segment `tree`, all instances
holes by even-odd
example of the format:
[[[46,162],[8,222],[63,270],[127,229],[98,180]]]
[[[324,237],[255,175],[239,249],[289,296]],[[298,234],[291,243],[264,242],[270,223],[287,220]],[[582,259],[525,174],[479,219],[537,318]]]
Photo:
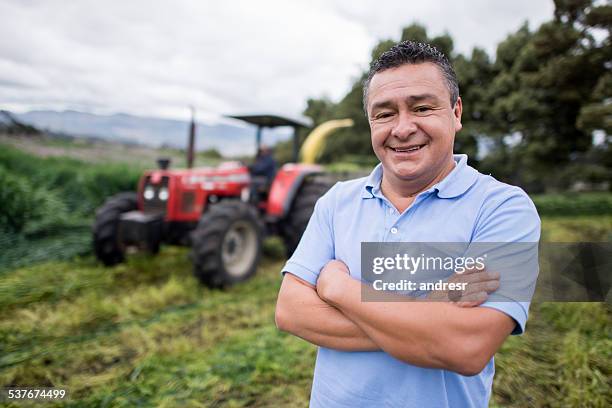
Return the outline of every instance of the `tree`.
[[[463,112],[462,119],[463,129],[456,135],[455,146],[455,152],[468,154],[471,165],[478,166],[478,141],[492,133],[488,121],[490,104],[488,92],[488,87],[495,74],[492,63],[484,50],[475,47],[470,58],[460,55],[454,58],[453,63],[460,87],[460,94],[463,101]]]
[[[607,108],[602,92],[596,93],[597,88],[605,89],[607,70],[605,61],[610,61],[609,46],[598,45],[591,33],[591,27],[584,24],[593,12],[599,17],[591,19],[601,25],[601,14],[597,7],[593,8],[590,1],[558,1],[554,20],[543,24],[532,34],[525,25],[498,46],[496,65],[497,73],[491,84],[490,91],[492,107],[490,121],[492,133],[498,135],[516,135],[515,143],[509,147],[502,137],[496,147],[498,151],[482,163],[488,171],[500,166],[513,175],[509,181],[520,184],[532,191],[557,190],[567,189],[582,176],[576,169],[583,165],[592,147],[592,132],[596,124],[604,128]],[[514,163],[510,167],[500,161]],[[609,34],[603,43],[609,42]]]

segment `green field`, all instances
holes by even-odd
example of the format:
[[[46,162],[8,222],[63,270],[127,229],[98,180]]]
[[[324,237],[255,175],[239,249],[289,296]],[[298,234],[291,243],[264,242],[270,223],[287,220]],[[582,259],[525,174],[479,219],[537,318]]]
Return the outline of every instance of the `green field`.
[[[120,164],[105,166],[58,158],[37,158],[3,146],[0,150],[0,178],[4,187],[0,195],[4,218],[0,217],[0,386],[62,386],[70,392],[70,400],[59,406],[274,407],[307,406],[316,348],[294,337],[277,332],[273,320],[275,300],[280,283],[279,271],[284,262],[282,244],[268,239],[264,259],[254,279],[225,291],[205,289],[193,278],[186,248],[164,248],[156,258],[133,254],[126,263],[110,269],[100,266],[90,254],[90,226],[93,209],[107,196],[133,184],[141,170]],[[611,407],[612,339],[609,305],[601,303],[533,303],[526,335],[508,339],[496,357],[497,370],[492,407]],[[564,195],[534,197],[542,216],[544,241],[609,241],[612,236],[611,194],[589,194],[576,197]],[[41,205],[34,207],[27,205],[33,200]],[[13,406],[35,406],[24,402]]]
[[[2,387],[31,385],[65,387],[72,395],[66,406],[146,406],[241,407],[306,406],[316,349],[305,342],[276,330],[273,321],[275,299],[280,282],[278,273],[283,263],[278,242],[268,241],[267,256],[253,280],[225,291],[203,289],[193,277],[185,248],[166,248],[156,259],[133,255],[126,264],[106,270],[89,257],[68,261],[53,261],[10,271],[0,278],[0,337],[3,351],[0,358],[0,379]],[[612,341],[609,308],[603,303],[534,303],[525,336],[510,338],[496,356],[497,372],[494,385],[494,406],[533,407],[608,407],[611,401],[610,386]],[[544,225],[557,237],[574,230],[575,220],[544,219]],[[582,221],[587,224],[597,222],[612,228],[612,217],[588,218]]]

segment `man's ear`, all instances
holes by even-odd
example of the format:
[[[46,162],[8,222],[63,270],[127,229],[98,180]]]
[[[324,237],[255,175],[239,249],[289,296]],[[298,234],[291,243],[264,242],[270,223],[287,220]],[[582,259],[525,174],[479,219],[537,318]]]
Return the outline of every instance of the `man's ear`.
[[[455,121],[455,132],[461,131],[462,127],[461,119],[462,113],[462,102],[461,97],[458,97],[453,110],[453,113]]]

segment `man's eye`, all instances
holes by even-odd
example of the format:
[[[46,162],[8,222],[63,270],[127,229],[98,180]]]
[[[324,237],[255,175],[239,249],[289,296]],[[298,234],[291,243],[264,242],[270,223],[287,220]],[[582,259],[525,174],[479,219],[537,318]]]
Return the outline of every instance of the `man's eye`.
[[[392,113],[390,112],[382,112],[376,115],[375,114],[375,119],[383,119],[388,118],[392,116]]]
[[[415,108],[415,111],[420,113],[427,112],[431,110],[432,110],[432,108],[428,106],[419,106]]]

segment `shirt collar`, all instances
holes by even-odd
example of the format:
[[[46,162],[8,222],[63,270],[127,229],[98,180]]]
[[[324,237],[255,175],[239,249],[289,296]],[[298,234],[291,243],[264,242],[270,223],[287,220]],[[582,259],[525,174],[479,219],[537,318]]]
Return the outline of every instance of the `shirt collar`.
[[[478,173],[476,170],[467,164],[468,155],[462,154],[458,154],[453,157],[456,164],[455,168],[441,181],[428,189],[428,192],[437,191],[438,198],[452,198],[460,196],[468,190],[476,181]],[[382,163],[379,163],[373,170],[367,178],[364,187],[362,194],[362,198],[373,198],[379,195],[383,172]]]
[[[380,186],[382,179],[382,174],[383,170],[382,167],[382,163],[378,163],[373,170],[367,178],[364,188],[362,192],[362,198],[374,198],[376,193],[380,190]]]

